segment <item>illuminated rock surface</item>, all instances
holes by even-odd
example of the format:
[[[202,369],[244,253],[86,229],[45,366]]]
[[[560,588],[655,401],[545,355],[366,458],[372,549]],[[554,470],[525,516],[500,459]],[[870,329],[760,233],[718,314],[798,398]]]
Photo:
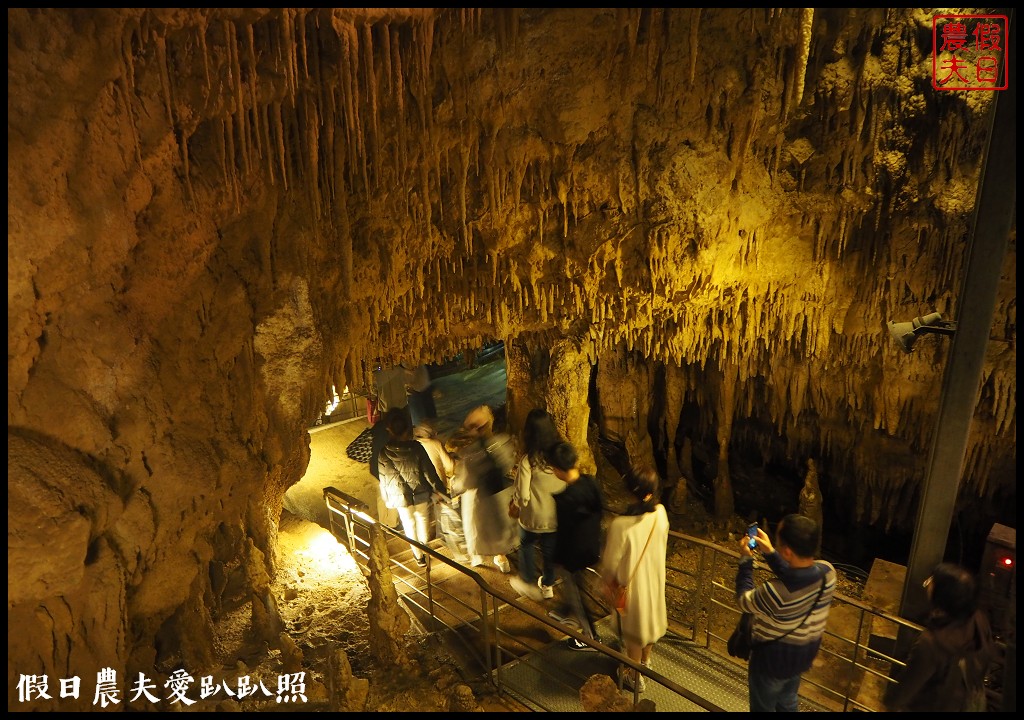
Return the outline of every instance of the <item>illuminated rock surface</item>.
[[[509,416],[514,429],[534,402],[546,402],[590,466],[600,466],[598,435],[667,465],[666,476],[716,500],[719,513],[768,511],[749,500],[739,479],[770,468],[793,478],[792,509],[812,458],[827,519],[882,535],[910,531],[927,460],[949,343],[929,336],[906,356],[885,336],[885,323],[935,311],[956,318],[993,94],[931,91],[930,16],[908,10],[472,9],[11,9],[8,13],[8,138],[9,708],[18,673],[93,676],[102,665],[129,677],[177,662],[193,667],[209,660],[215,618],[257,590],[276,569],[275,540],[284,491],[302,476],[309,458],[307,428],[334,387],[363,386],[370,361],[434,362],[495,339],[509,350]],[[958,519],[963,534],[981,537],[1015,500],[1015,227],[1011,234],[964,469]]]

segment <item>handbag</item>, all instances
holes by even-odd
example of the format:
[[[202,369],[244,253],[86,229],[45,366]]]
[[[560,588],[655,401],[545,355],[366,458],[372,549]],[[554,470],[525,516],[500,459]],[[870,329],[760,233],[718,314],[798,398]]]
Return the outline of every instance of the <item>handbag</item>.
[[[753,630],[753,613],[743,613],[741,616],[737,625],[728,639],[727,644],[727,651],[730,656],[745,660],[749,660],[753,644],[752,632]]]
[[[744,660],[748,661],[754,645],[753,636],[753,614],[744,612],[741,616],[737,625],[727,641],[727,650],[729,655]],[[803,618],[800,624],[781,635],[759,644],[765,645],[782,639],[801,627],[811,615],[825,589],[826,578],[823,573],[819,590],[807,613]]]
[[[606,580],[605,590],[605,594],[612,608],[620,612],[625,610],[626,592],[626,586],[621,585],[613,578]]]
[[[512,486],[512,480],[502,471],[494,457],[488,448],[485,442],[480,442],[486,457],[485,469],[478,486],[478,492],[485,496],[491,496],[497,494]]]
[[[620,585],[614,575],[605,580],[605,594],[612,608],[619,612],[625,611],[626,607],[626,592],[636,573],[650,543],[656,524],[656,519],[652,524],[651,530],[646,543],[636,563],[628,581],[625,585]]]

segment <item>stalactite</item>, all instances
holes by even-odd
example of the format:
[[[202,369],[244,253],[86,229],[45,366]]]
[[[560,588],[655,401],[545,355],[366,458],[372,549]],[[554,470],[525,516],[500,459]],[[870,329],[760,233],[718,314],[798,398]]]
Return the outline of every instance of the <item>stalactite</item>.
[[[563,213],[563,238],[568,237],[568,215],[569,211],[568,202],[568,187],[564,178],[559,178],[556,189],[558,200],[562,207]]]
[[[122,43],[120,59],[121,67],[118,80],[127,119],[131,131],[134,153],[137,164],[142,165],[141,145],[135,113],[133,100],[134,94],[134,71],[132,43],[132,33],[130,29],[122,38]]]
[[[276,175],[274,169],[274,153],[270,135],[271,129],[271,125],[268,118],[269,108],[269,104],[264,103],[259,106],[259,111],[262,121],[260,124],[263,132],[263,146],[265,149],[265,154],[264,158],[266,163],[267,175],[272,185],[276,184]]]
[[[416,72],[416,89],[414,93],[419,98],[420,120],[420,131],[429,138],[428,123],[428,105],[427,98],[429,97],[427,89],[429,85],[429,65],[427,58],[429,52],[427,48],[426,29],[423,24],[416,24],[414,28],[415,50],[419,52],[412,69]]]
[[[221,132],[216,133],[215,151],[219,162],[223,184],[226,186],[228,182],[227,161],[226,128],[224,127],[225,121],[221,118],[220,125]]]
[[[338,69],[339,91],[342,95],[339,103],[344,117],[345,141],[347,145],[346,157],[353,158],[357,155],[353,152],[356,146],[354,137],[355,131],[355,108],[351,84],[352,72],[349,47],[350,40],[347,30],[347,26],[335,15],[331,21],[339,40]]]
[[[292,8],[287,20],[288,58],[289,71],[292,78],[292,85],[293,93],[291,99],[293,107],[300,92],[300,54],[303,63],[305,63],[304,32],[304,9]],[[300,53],[300,44],[303,48]]]
[[[250,105],[253,114],[252,121],[252,135],[255,139],[255,145],[257,154],[260,159],[264,158],[265,154],[268,150],[262,141],[263,136],[259,122],[262,116],[259,110],[258,71],[256,60],[254,30],[252,24],[247,24],[246,29],[246,45],[247,59],[250,75],[248,84]]]
[[[433,157],[433,169],[436,174],[439,189],[444,183],[444,178],[451,174],[450,163],[448,148],[444,149],[443,154],[440,148],[435,146]],[[438,212],[437,216],[439,224],[444,224],[446,217],[444,198],[444,193],[439,191],[433,196],[432,200],[436,200],[438,207]]]
[[[156,46],[162,92],[167,119],[171,129],[176,126],[173,110],[171,94],[171,86],[167,64],[166,39],[161,36],[157,35],[153,37]]]
[[[374,68],[372,37],[372,27],[368,24],[363,24],[363,40],[362,45],[364,58],[363,62],[364,78],[369,106],[372,136],[372,141],[369,145],[372,149],[372,160],[375,168],[380,168],[380,149],[379,116],[377,84],[377,75]],[[375,189],[380,178],[379,170],[375,175]]]
[[[358,32],[354,26],[350,25],[345,27],[350,39],[349,45],[350,63],[351,70],[350,81],[353,94],[354,120],[356,124],[354,128],[353,137],[356,143],[357,151],[356,157],[360,162],[363,188],[369,194],[370,188],[368,161],[369,152],[366,145],[366,137],[361,109],[363,93],[360,92],[359,75],[360,67],[359,36]]]
[[[209,53],[206,36],[207,30],[207,19],[204,15],[196,32],[198,36],[200,52],[202,56],[206,92],[211,92],[213,88],[211,83],[210,68]]]
[[[798,49],[797,62],[795,68],[794,106],[799,106],[802,101],[804,89],[812,35],[814,12],[814,8],[802,8],[801,13],[798,40]]]
[[[142,165],[141,146],[132,105],[132,96],[129,89],[129,84],[123,71],[118,81],[119,88],[121,89],[120,96],[124,106],[124,110],[131,132],[134,155],[136,163]]]
[[[237,157],[238,151],[235,139],[235,131],[233,117],[229,114],[225,119],[226,140],[225,145],[226,149],[228,172],[228,182],[231,189],[234,203],[234,207],[236,211],[240,208],[240,184],[237,175]]]
[[[293,73],[294,66],[293,61],[293,50],[292,15],[293,10],[289,8],[281,8],[280,37],[280,46],[284,53],[284,73],[288,97],[293,102],[297,91],[296,79]]]
[[[306,35],[306,19],[304,10],[298,10],[296,14],[297,15],[298,43],[299,51],[302,63],[303,73],[303,78],[308,81],[310,77],[309,66],[309,46]]]
[[[246,115],[241,72],[241,65],[237,40],[237,32],[234,25],[229,21],[225,21],[222,26],[227,42],[228,59],[233,85],[234,98],[236,105],[234,114],[238,117],[238,143],[242,157],[242,165],[245,176],[249,176],[251,172],[250,157],[250,150],[247,145]]]
[[[333,102],[333,95],[325,92],[325,86],[321,54],[321,46],[318,33],[307,45],[307,51],[312,55],[308,61],[311,68],[312,78],[312,87],[315,94],[315,100],[314,107],[321,123],[326,131],[328,116],[332,114],[331,109]]]
[[[317,114],[316,106],[308,96],[304,94],[305,129],[303,135],[306,139],[308,158],[308,181],[305,185],[314,209],[314,217],[319,217],[321,212],[319,169],[320,148],[319,143],[319,129],[321,124]]]
[[[286,192],[289,188],[289,182],[286,158],[286,149],[285,144],[286,138],[283,125],[281,104],[278,102],[273,103],[274,119],[274,126],[277,137],[277,151],[283,186]]]
[[[845,248],[847,236],[847,231],[848,213],[844,211],[840,211],[840,225],[838,233],[838,237],[836,251],[835,253],[836,257],[842,257]]]

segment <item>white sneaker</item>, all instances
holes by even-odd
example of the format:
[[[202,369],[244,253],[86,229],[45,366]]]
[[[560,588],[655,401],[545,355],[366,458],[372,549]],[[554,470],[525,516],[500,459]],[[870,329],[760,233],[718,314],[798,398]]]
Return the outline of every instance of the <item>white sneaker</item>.
[[[502,573],[508,574],[510,571],[510,564],[508,560],[505,556],[500,555],[494,557],[494,563]]]
[[[580,627],[579,622],[576,618],[570,615],[566,614],[559,610],[550,610],[547,614],[549,617],[560,623],[570,625],[578,628]]]
[[[634,680],[638,680],[638,692],[643,693],[646,689],[645,678],[637,673],[631,668],[619,665],[618,670],[618,676],[622,683],[624,688],[631,691],[637,688]]]
[[[478,555],[472,555],[470,558],[470,563],[471,567],[478,567],[484,564],[484,560],[482,556]]]
[[[553,598],[553,586],[547,586],[542,584],[542,578],[538,578],[537,584],[540,589],[542,597],[546,599]]]
[[[537,586],[530,584],[523,580],[517,575],[513,575],[509,581],[511,587],[522,596],[538,602],[542,600],[541,592]]]

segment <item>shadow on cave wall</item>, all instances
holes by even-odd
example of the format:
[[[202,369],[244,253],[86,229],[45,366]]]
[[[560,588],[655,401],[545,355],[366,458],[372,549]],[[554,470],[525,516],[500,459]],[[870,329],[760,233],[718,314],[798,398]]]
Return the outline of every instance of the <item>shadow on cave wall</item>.
[[[772,531],[785,514],[799,511],[799,499],[807,471],[807,457],[791,457],[790,439],[779,434],[773,423],[753,417],[735,419],[729,453],[735,515],[747,522],[756,521]],[[838,487],[829,470],[842,464],[828,454],[814,458],[819,474],[823,519],[822,557],[866,577],[876,558],[904,566],[909,560],[914,532],[913,525],[886,525],[882,519],[874,523],[862,518],[874,514],[867,510],[856,512],[852,508],[854,489]],[[709,518],[713,516],[714,481],[718,472],[719,450],[714,417],[693,398],[683,399],[676,435],[669,440],[665,419],[666,399],[663,368],[657,371],[647,421],[657,470],[663,479],[668,477],[669,441],[674,445],[676,458],[680,458],[686,439],[690,441],[692,475],[687,486],[690,502],[700,504]],[[992,498],[960,497],[950,528],[944,559],[978,571],[993,522],[1016,528],[1016,506],[1012,497]],[[629,454],[622,438],[597,435],[595,449],[615,472],[623,476],[629,469]],[[603,427],[596,363],[591,374],[589,397],[592,424]],[[916,492],[907,501],[917,504]],[[999,472],[1015,472],[1014,467]]]
[[[768,451],[736,439],[730,451],[730,474],[735,502],[735,515],[749,522],[757,521],[772,530],[786,514],[797,511],[807,463],[786,458],[786,438],[777,436],[771,428],[752,420],[737,420],[733,437],[771,437]],[[898,564],[907,564],[912,537],[911,530],[889,529],[853,521],[850,515],[847,498],[828,491],[827,474],[823,471],[821,477],[823,501],[823,557],[859,569],[866,575],[876,557]],[[687,437],[691,440],[693,477],[688,484],[689,495],[702,506],[709,516],[713,516],[713,484],[718,471],[718,444],[713,425],[702,418],[700,405],[693,401],[685,401],[681,409],[681,417],[674,443],[678,456]],[[653,441],[655,462],[660,475],[666,477],[668,460],[667,433],[662,420],[664,413],[663,393],[655,393],[648,430]],[[628,472],[629,458],[625,445],[620,439],[599,436],[597,445],[605,460],[620,475]],[[600,404],[597,400],[596,370],[591,381],[591,420],[600,426]],[[828,458],[820,458],[819,469],[828,467]]]

